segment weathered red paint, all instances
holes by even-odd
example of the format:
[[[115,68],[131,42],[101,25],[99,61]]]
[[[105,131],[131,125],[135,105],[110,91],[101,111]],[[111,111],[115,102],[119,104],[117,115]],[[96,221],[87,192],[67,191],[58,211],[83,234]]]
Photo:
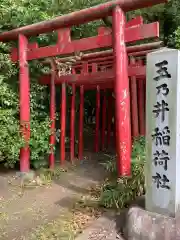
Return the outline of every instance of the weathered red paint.
[[[97,66],[98,72],[106,72],[106,71],[111,69],[114,68],[114,62],[111,60],[107,61],[105,61],[97,63],[96,62]],[[134,67],[138,67],[139,69],[139,65],[137,64],[132,64],[134,65],[130,65],[129,70],[130,70],[128,74],[129,76],[129,74],[132,75],[132,69],[134,69]],[[75,70],[76,69],[78,71],[80,71],[82,68],[82,64],[80,64],[73,66]],[[92,63],[90,64],[88,64],[88,68],[91,73],[92,66]],[[138,70],[136,74],[138,74],[139,71]]]
[[[144,110],[144,136],[146,136],[146,80],[145,78],[144,84],[143,88],[144,86],[144,107],[145,105]]]
[[[80,103],[79,112],[79,145],[78,156],[79,160],[83,160],[83,134],[84,118],[84,87],[82,84],[80,87],[80,101],[79,105]],[[83,65],[82,71],[80,75],[84,76],[84,75],[88,73],[88,65],[89,64],[85,63]]]
[[[19,84],[20,82],[19,88],[20,96],[19,94],[20,100],[20,127],[21,133],[24,141],[24,145],[25,146],[20,149],[20,171],[23,172],[28,172],[30,168],[30,151],[29,147],[30,131],[30,91],[29,72],[27,58],[27,48],[28,42],[27,38],[23,35],[19,35],[19,39],[18,43],[19,47]]]
[[[125,26],[126,28],[133,27],[137,25],[142,25],[143,23],[143,17],[141,16],[136,16],[136,17],[127,22]]]
[[[66,107],[66,84],[64,83],[62,83],[61,88],[61,124],[60,141],[60,163],[63,164],[64,164],[66,156],[66,112],[67,114]],[[69,28],[65,28],[63,29],[58,29],[57,34],[57,45],[61,46],[65,44],[70,42],[71,41],[70,34],[70,30]],[[71,159],[71,155],[70,153],[70,157]]]
[[[112,33],[112,29],[108,27],[104,26],[100,26],[98,29],[98,35],[102,35],[103,36],[104,35],[108,35]]]
[[[100,122],[100,88],[98,85],[96,88],[96,122],[95,137],[95,151],[96,153],[99,152],[99,130],[100,124],[99,126]]]
[[[143,82],[145,81],[137,81],[138,85],[138,104],[139,110],[138,108],[139,116],[139,131],[141,136],[145,136],[145,100],[144,102],[145,98],[145,91],[144,84]],[[143,64],[141,60],[138,60],[138,63],[141,67],[142,65]]]
[[[147,50],[138,52],[134,52],[127,55],[130,57],[142,57],[147,55],[148,53],[156,51],[158,49],[150,49],[152,50]]]
[[[61,92],[61,124],[60,141],[60,163],[63,164],[64,164],[65,160],[65,145],[66,129],[66,84],[64,83],[62,83]]]
[[[114,97],[113,98],[114,102],[113,100],[114,103],[112,104],[115,106],[113,110],[114,110],[113,114],[114,116],[113,131],[113,138],[114,136],[113,140],[115,141],[113,141],[115,149],[117,149],[116,144],[117,141],[116,136],[116,101]],[[115,94],[114,95],[115,97]]]
[[[125,24],[125,28],[130,28],[135,27],[139,25],[142,25],[143,23],[143,18],[140,16],[141,17],[137,18],[131,20]],[[112,33],[112,29],[108,27],[104,26],[102,26],[98,28],[98,35],[103,35]]]
[[[113,60],[113,56],[106,56],[108,57],[103,57],[97,58],[93,59],[95,58],[91,59],[87,59],[88,64],[90,65],[95,62],[96,63],[98,64],[98,62],[110,61],[110,59],[113,63],[114,58]],[[83,61],[85,61],[84,59]]]
[[[112,115],[113,104],[112,93],[108,96],[108,119],[107,134],[107,147],[111,146],[110,145],[111,139],[111,132],[112,128],[111,130],[112,124],[112,117],[113,113]]]
[[[130,102],[129,85],[129,81],[127,71],[127,56],[124,36],[125,32],[125,17],[123,12],[118,5],[113,12],[113,23],[114,45],[115,67],[115,94],[116,116],[116,138],[117,160],[118,172],[119,176],[129,176],[131,173],[131,140],[130,117]]]
[[[139,135],[139,131],[138,114],[138,108],[137,99],[138,101],[137,96],[137,84],[136,77],[131,77],[130,80],[131,99],[131,115],[132,119],[131,123],[132,129],[132,136],[134,137],[138,137]],[[130,64],[135,64],[135,60],[132,56],[130,59]]]
[[[98,19],[103,18],[103,17],[111,14],[114,7],[117,6],[121,6],[121,8],[125,11],[129,11],[138,9],[167,2],[167,0],[145,0],[147,1],[141,0],[125,0],[127,1],[121,0],[115,0],[117,1],[112,1],[98,5],[97,6],[75,12],[65,15],[54,18],[54,19],[41,22],[26,26],[22,27],[6,32],[1,33],[0,36],[0,41],[9,41],[17,39],[19,34],[23,34],[27,36],[31,36],[41,34],[46,32],[50,32],[57,29],[81,24]]]
[[[100,84],[114,82],[114,79],[115,75],[113,70],[108,70],[105,72],[87,73],[83,74],[79,74],[60,76],[61,77],[56,76],[55,83],[56,84],[66,83],[70,84],[75,83],[77,86],[89,84],[88,85]],[[128,73],[129,77],[134,76],[135,76],[139,79],[144,78],[146,74],[146,70],[145,66],[137,66],[137,65],[133,67],[128,67]],[[39,83],[44,84],[50,84],[50,75],[47,74],[40,77]]]
[[[134,27],[138,25],[142,25],[143,23],[143,18],[140,16],[138,16],[125,23],[125,28],[129,28]],[[112,29],[108,27],[102,26],[98,28],[98,35],[102,35],[112,33]]]
[[[70,160],[72,161],[74,160],[75,148],[75,100],[76,88],[74,83],[72,86],[71,106],[71,120],[70,118],[71,123],[69,124],[71,124],[70,129]]]
[[[114,68],[114,64],[112,63],[106,63],[108,64],[104,63],[106,64],[98,65],[98,69],[99,67],[101,72],[107,72],[105,71],[110,70]]]
[[[127,53],[130,55],[134,53],[136,53],[150,51],[153,49],[157,49],[164,45],[162,41],[158,41],[158,42],[149,43],[145,44],[131,46],[126,48]],[[85,54],[82,57],[82,61],[88,61],[90,64],[91,60],[93,63],[94,61],[97,62],[98,60],[111,59],[113,58],[113,51],[111,50],[104,50],[106,51],[102,51]],[[66,62],[70,60],[72,58],[70,57],[64,57],[66,58],[61,58],[62,63],[63,62]],[[14,55],[14,59],[15,61],[15,57]],[[15,49],[14,50],[15,52]]]
[[[106,94],[106,90],[103,90],[103,96],[102,111],[102,125],[101,132],[102,130],[101,135],[101,148],[104,152],[105,148],[106,140],[106,115],[107,103]]]
[[[100,84],[98,85],[100,89],[113,89],[114,87],[114,83],[112,82],[108,82],[110,83],[106,83]],[[97,84],[92,84],[90,85],[86,85],[84,86],[84,90],[93,90],[94,88],[94,91],[97,87]]]
[[[78,156],[79,160],[83,160],[83,131],[84,115],[84,86],[80,86],[80,101],[79,105],[80,103],[79,116],[79,145]]]
[[[71,32],[70,28],[64,28],[57,31],[57,44],[66,44],[68,41],[70,44],[71,40]]]
[[[103,66],[111,65],[112,66],[114,62],[115,61],[109,60],[104,60],[103,62],[99,62],[98,65],[98,67]]]
[[[96,63],[98,66],[101,65],[108,63],[109,63],[113,64],[114,58],[113,60],[113,56],[108,56],[110,57],[101,58],[93,59],[86,61],[88,64],[89,69],[93,68],[92,67],[92,64]],[[73,65],[73,68],[77,69],[78,67],[78,69],[82,67],[83,62],[86,62],[84,61],[80,62],[79,62]]]
[[[114,64],[114,60],[113,56],[106,56],[108,57],[103,57],[97,58],[87,59],[88,65],[90,70],[92,68],[92,64],[95,63],[99,66],[105,66],[109,64],[113,65]],[[153,49],[144,51],[137,52],[133,52],[128,54],[129,57],[144,57],[149,53],[154,51],[157,49]],[[78,69],[80,69],[82,67],[82,63],[80,62],[73,64],[73,68]]]
[[[52,168],[53,170],[55,163],[54,149],[55,145],[55,121],[56,119],[55,110],[56,112],[55,107],[55,76],[56,74],[55,69],[52,64],[51,69],[51,75],[50,92],[50,117],[51,123],[50,130],[51,128],[50,141],[49,139],[50,145],[50,151],[49,160],[50,168]]]
[[[96,120],[94,121],[96,121],[95,134],[95,152],[99,152],[99,129],[100,113],[100,89],[99,85],[94,85],[94,87],[96,90],[96,111],[95,109],[96,113],[95,111],[96,116]],[[97,72],[97,65],[96,63],[92,63],[92,72]],[[88,90],[89,90],[88,86],[87,86],[83,89]]]
[[[159,42],[156,42],[145,44],[131,46],[126,48],[126,50],[129,56],[135,56],[132,54],[140,54],[140,56],[146,55],[150,51],[157,49],[163,46],[163,42],[161,41],[157,41]],[[111,50],[104,50],[106,51],[102,51],[85,54],[82,57],[82,61],[88,61],[88,63],[95,62],[97,63],[98,61],[109,60],[113,59],[113,51]],[[61,58],[61,62],[66,62],[70,60],[72,58],[70,57],[63,57],[65,58]],[[12,53],[12,57],[16,62],[17,54],[15,56],[15,53]],[[14,52],[17,49],[13,49]],[[79,64],[78,62],[77,64]],[[76,64],[75,65],[76,67]]]
[[[40,47],[40,48],[29,50],[27,56],[28,60],[38,59],[43,58],[56,56],[61,55],[72,54],[77,51],[81,51],[81,52],[89,50],[97,49],[105,47],[111,47],[112,45],[112,34],[110,33],[108,34],[100,35],[88,38],[84,38],[79,40],[75,40],[71,42],[69,41],[65,44],[57,44],[53,46]],[[159,37],[159,24],[158,22],[154,22],[154,23],[139,25],[132,28],[127,28],[125,31],[125,42],[133,42],[146,39]],[[13,53],[12,60],[16,62],[18,59],[18,55],[17,55],[14,50]]]

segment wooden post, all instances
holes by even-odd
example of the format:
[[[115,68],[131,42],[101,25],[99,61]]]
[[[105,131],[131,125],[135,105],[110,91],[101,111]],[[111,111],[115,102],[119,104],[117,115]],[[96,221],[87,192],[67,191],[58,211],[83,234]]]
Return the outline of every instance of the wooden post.
[[[144,94],[145,96],[145,92],[144,83],[145,79],[142,79],[138,80],[138,99],[139,105],[138,103],[139,109],[138,108],[139,116],[139,126],[140,134],[141,136],[145,136],[145,104],[144,100],[145,98]],[[143,65],[142,60],[139,60],[138,62],[141,67]]]
[[[75,99],[76,89],[75,84],[72,84],[72,89],[71,104],[71,120],[69,121],[71,121],[70,125],[71,123],[70,132],[70,160],[72,161],[74,160],[75,148]]]
[[[137,91],[137,82],[136,77],[131,77],[130,79],[131,99],[131,110],[132,122],[131,120],[132,128],[132,136],[134,137],[138,137],[139,135],[139,131],[138,114],[138,105],[137,100],[138,102]],[[131,65],[135,64],[135,58],[133,57],[130,58],[130,63]]]
[[[84,86],[80,86],[80,102],[79,117],[79,155],[78,153],[79,157],[79,160],[83,160],[83,127],[84,123],[83,125],[84,121]]]
[[[106,111],[107,105],[106,94],[106,90],[103,90],[103,96],[102,111],[102,127],[101,142],[101,147],[103,151],[105,149],[106,135]]]
[[[112,92],[108,97],[108,120],[107,135],[107,149],[110,145],[111,141],[111,137],[112,123],[112,119],[113,105]]]
[[[55,159],[54,151],[55,143],[55,123],[56,119],[55,110],[55,78],[56,74],[55,70],[52,65],[51,68],[51,76],[50,93],[50,113],[51,127],[50,125],[51,130],[50,139],[50,151],[51,151],[49,156],[49,160],[50,168],[54,169]]]
[[[99,152],[99,132],[100,116],[100,88],[101,87],[97,86],[96,93],[96,122],[95,137],[95,151],[96,153]]]
[[[66,129],[66,84],[64,83],[62,83],[61,94],[61,130],[60,135],[61,133],[60,149],[61,153],[60,154],[60,163],[63,164],[64,164],[65,158],[65,145]]]
[[[30,131],[30,91],[29,72],[27,58],[27,54],[28,42],[27,38],[23,35],[20,34],[19,37],[19,43],[18,41],[19,47],[19,80],[20,86],[19,84],[20,105],[20,130],[24,141],[24,145],[25,146],[20,149],[20,171],[23,172],[28,172],[30,168],[30,151],[29,147]]]
[[[125,17],[123,12],[119,6],[116,6],[113,11],[113,35],[114,39],[113,43],[115,63],[115,92],[116,114],[115,112],[116,118],[116,136],[117,140],[116,142],[117,156],[117,160],[118,172],[119,176],[129,176],[131,173],[131,140],[130,117],[130,101],[129,86],[129,82],[127,69],[127,57],[126,48],[124,40],[125,24]]]

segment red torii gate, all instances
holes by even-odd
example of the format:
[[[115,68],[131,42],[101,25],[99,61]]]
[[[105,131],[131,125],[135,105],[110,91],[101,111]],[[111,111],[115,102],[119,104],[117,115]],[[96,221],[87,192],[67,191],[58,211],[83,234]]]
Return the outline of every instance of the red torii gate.
[[[114,87],[114,71],[112,70],[108,70],[104,72],[97,72],[97,66],[95,62],[92,67],[93,67],[92,73],[75,74],[71,75],[63,76],[59,77],[56,75],[55,79],[55,83],[56,85],[60,85],[63,83],[67,83],[71,85],[72,85],[73,90],[74,89],[72,94],[74,95],[75,87],[76,85],[76,87],[84,85],[84,90],[96,89],[97,87],[97,99],[99,99],[97,105],[99,105],[100,98],[100,94],[99,90],[102,89],[113,89]],[[129,76],[134,76],[139,78],[137,79],[143,79],[139,81],[144,80],[146,75],[145,70],[145,66],[141,66],[140,68],[139,65],[135,66],[129,67]],[[95,151],[98,152],[99,148],[97,147],[98,145],[98,138],[99,126],[97,125],[99,122],[99,114],[97,115],[96,113],[96,130]],[[51,76],[49,75],[45,75],[40,78],[39,82],[42,84],[51,84]],[[102,128],[102,148],[104,148],[105,132],[105,117],[103,117]],[[74,157],[74,145],[74,143],[70,148],[70,157],[72,161]],[[106,115],[106,98],[103,98],[103,115]],[[82,132],[79,138],[79,146],[83,146],[83,137]],[[79,159],[82,159],[82,155],[83,147],[79,147]],[[82,105],[83,100],[81,100],[80,103],[80,116],[82,116],[82,111],[84,111]],[[70,119],[73,126],[70,130],[74,132],[74,119]],[[80,129],[83,129],[83,124],[82,119],[84,117],[80,117],[80,120],[82,123],[80,123]],[[70,138],[71,143],[72,142],[74,138],[74,134],[71,134]],[[87,67],[87,63],[83,64],[83,69]],[[61,125],[61,132],[64,131]],[[73,108],[70,110],[74,112]],[[61,161],[65,160],[61,158]],[[61,154],[62,152],[62,147],[61,149]],[[64,114],[61,115],[64,116]],[[112,68],[112,63],[111,66]],[[86,84],[89,83],[88,85]],[[52,104],[51,107],[52,109]],[[109,133],[110,129],[108,132]],[[61,143],[62,144],[63,140]],[[64,152],[63,155],[64,157]]]
[[[100,52],[96,53],[86,54],[82,57],[82,61],[78,62],[73,65],[74,74],[59,77],[56,75],[53,82],[57,85],[61,85],[63,83],[67,83],[73,85],[73,93],[76,85],[77,86],[85,85],[79,89],[81,89],[80,94],[81,98],[80,105],[80,112],[79,135],[79,159],[82,159],[83,153],[83,101],[84,94],[83,90],[92,89],[97,88],[97,99],[99,99],[99,89],[101,88],[105,89],[106,88],[112,89],[114,86],[114,72],[113,65],[112,50],[108,51]],[[155,49],[161,46],[162,42],[154,42],[156,43],[144,44],[137,46],[132,46],[127,48],[127,52],[133,56],[143,56],[151,50]],[[145,66],[134,65],[130,64],[132,65],[128,68],[128,73],[129,77],[136,77],[145,79]],[[61,162],[63,163],[65,159],[65,149],[64,145],[65,139],[65,114],[64,109],[61,113],[62,118],[61,119],[62,124],[61,127]],[[73,127],[74,121],[74,117],[71,122],[70,147],[70,159],[72,160],[74,157],[74,131]],[[154,23],[154,28],[148,33],[148,37],[158,37],[159,35],[158,23]],[[42,84],[51,84],[51,75],[45,75],[40,78],[39,82]],[[138,24],[142,24],[144,20],[140,17],[132,20],[126,24],[134,28],[138,25],[132,26],[131,22]],[[111,30],[103,27],[102,26],[98,32],[102,37],[106,34],[110,34]],[[96,130],[95,151],[98,152],[98,134],[99,128],[96,124]],[[98,66],[104,66],[112,69],[103,73],[98,71]],[[103,120],[102,139],[102,146],[104,146],[105,132],[105,124]],[[105,106],[106,98],[103,101],[103,114],[105,117]],[[67,57],[68,58],[62,58],[61,61],[65,62],[71,59]],[[62,104],[66,101],[63,93]],[[78,70],[82,74],[75,74],[75,70]],[[90,68],[92,69],[92,73],[89,73]],[[92,38],[85,38],[86,41]],[[97,105],[99,105],[99,100],[97,100]],[[96,116],[98,122],[99,116]],[[139,50],[144,50],[142,51],[136,52]],[[71,106],[74,106],[73,102]],[[135,136],[138,136],[137,132]],[[129,30],[129,34],[131,33]]]
[[[99,36],[98,42],[93,37],[91,40],[92,49],[113,45],[115,65],[115,85],[116,107],[116,119],[117,141],[117,152],[118,158],[117,162],[119,175],[130,175],[131,164],[130,161],[131,147],[130,134],[130,113],[129,109],[130,105],[129,98],[129,91],[127,69],[127,59],[124,34],[127,34],[125,30],[125,21],[124,12],[150,6],[161,3],[167,2],[167,0],[119,0],[109,2],[87,9],[55,18],[55,19],[23,27],[8,32],[0,33],[0,41],[4,41],[19,40],[19,58],[18,56],[20,71],[19,69],[20,89],[20,120],[23,136],[27,144],[21,149],[20,158],[20,165],[21,171],[29,171],[29,161],[30,153],[29,149],[30,127],[30,107],[29,84],[29,74],[27,61],[29,60],[65,54],[70,54],[77,50],[84,51],[89,50],[87,43],[82,41],[71,43],[68,38],[64,39],[64,45],[61,38],[61,43],[54,46],[43,48],[36,48],[32,49],[28,44],[27,37],[55,30],[66,27],[91,21],[102,18],[108,15],[112,15],[113,23],[113,42],[110,35]],[[133,42],[142,39],[140,35],[132,28],[131,34],[134,36]],[[146,36],[148,36],[149,26],[144,26],[143,31]]]
[[[72,98],[75,98],[75,85],[76,87],[84,85],[84,90],[96,89],[97,93],[96,96],[97,103],[96,112],[96,120],[95,143],[95,152],[99,152],[99,120],[100,98],[100,89],[114,89],[114,80],[113,61],[108,61],[100,62],[88,63],[83,61],[80,63],[74,64],[74,68],[73,74],[60,77],[56,75],[54,81],[56,85],[60,85],[63,83],[67,83],[71,85],[73,89]],[[138,85],[140,88],[140,96],[139,103],[141,106],[139,113],[140,127],[140,135],[144,135],[145,118],[143,113],[145,108],[144,103],[144,98],[142,94],[144,94],[144,89],[141,82],[145,80],[146,72],[145,66],[141,66],[138,61],[138,63],[131,63],[128,69],[128,73],[129,77],[134,78],[130,81],[131,91],[131,99],[132,123],[131,121],[132,129],[132,136],[135,137],[139,136],[138,118],[137,95],[136,78],[140,81]],[[73,160],[74,158],[74,121],[71,114],[71,121],[70,144],[70,159]],[[104,148],[105,140],[105,133],[106,119],[104,116],[102,119],[102,149]],[[51,75],[44,75],[39,79],[40,84],[51,84]],[[112,117],[109,116],[108,123],[107,143],[109,144],[110,140],[111,125]],[[110,68],[104,72],[98,72],[98,66],[104,66]],[[106,116],[106,98],[103,98],[103,115]],[[76,74],[75,69],[78,67],[79,72],[80,71],[85,68],[86,72],[82,74]],[[82,133],[79,139],[79,146],[83,145],[83,138]],[[82,153],[83,149],[80,147],[79,156],[80,160],[82,157]],[[161,42],[157,42],[156,47],[161,46]],[[110,115],[112,110],[110,107],[108,115]],[[89,73],[87,72],[87,68],[92,71]],[[70,110],[74,112],[74,106]],[[80,123],[80,129],[84,128]],[[143,55],[140,51],[139,55]],[[85,54],[83,58],[87,58]],[[60,131],[63,131],[62,127]],[[148,48],[150,45],[148,43]],[[144,45],[141,46],[144,47]]]
[[[88,64],[88,68],[95,74],[90,74],[86,73],[82,75],[77,74],[72,76],[67,76],[64,78],[55,77],[55,84],[62,84],[62,82],[71,83],[76,83],[76,86],[80,86],[80,85],[85,83],[84,90],[96,89],[97,93],[96,121],[95,142],[95,152],[99,152],[99,125],[100,93],[100,89],[113,89],[114,86],[113,81],[114,80],[113,71],[109,71],[105,73],[102,73],[101,80],[97,71],[99,66],[104,66],[112,69],[113,61],[112,50],[105,50],[107,51],[102,51],[83,55],[82,60],[81,58],[82,63],[80,62],[73,64],[73,69],[77,69],[79,73],[82,69],[83,63],[85,60]],[[138,85],[139,89],[139,103],[141,106],[139,114],[140,127],[138,121],[137,93],[136,82],[134,78],[136,77],[145,79],[145,66],[139,68],[139,62],[137,66],[131,63],[131,67],[129,67],[129,75],[132,79],[131,83],[131,104],[132,118],[133,120],[131,124],[132,126],[132,136],[135,137],[145,134],[145,125],[144,108],[145,110],[144,101],[144,95],[143,82],[140,81]],[[127,50],[128,54],[131,58],[139,56],[144,56],[151,51],[152,51],[162,46],[162,42],[156,42],[152,43],[144,44],[141,45],[128,47]],[[74,84],[72,84],[72,99],[71,114],[70,149],[70,159],[73,160],[74,158],[74,116],[73,112],[75,111],[73,107],[74,105],[73,101],[75,92],[75,88]],[[42,84],[50,84],[51,75],[46,75],[41,77],[39,82]],[[109,113],[108,123],[107,140],[107,146],[110,142],[111,118]],[[102,149],[105,142],[105,120],[103,117],[102,122]],[[142,24],[143,20],[141,17],[135,18],[125,25],[131,25],[128,23]],[[79,146],[83,146],[83,133],[79,137]],[[83,147],[79,147],[79,157],[81,160],[82,156]],[[106,98],[103,102],[103,115],[106,115],[105,108]],[[67,57],[65,58],[61,58],[61,62],[66,62],[72,58]],[[80,123],[80,129],[82,129],[82,123]],[[64,153],[60,156],[66,157]],[[82,117],[83,109],[80,112]],[[102,33],[102,29],[106,31],[107,29],[101,28]],[[65,132],[64,131],[61,127],[61,132]],[[86,85],[88,81],[89,85]]]
[[[65,127],[66,129],[65,122],[66,122],[65,115],[66,104],[65,97],[65,89],[63,86],[62,93],[61,126],[61,139],[60,143],[61,151],[61,163],[63,163],[65,159]],[[80,135],[79,136],[80,140],[79,147],[79,158],[82,159],[83,145],[83,133],[82,135],[83,129],[83,104],[81,104],[80,107],[80,122],[79,126],[80,132],[79,130]],[[134,28],[138,31],[139,37],[139,39],[143,39],[143,29],[145,28],[135,28],[136,27],[141,24],[142,26],[143,21],[142,17],[136,17],[138,18],[132,20],[125,25],[129,26]],[[145,33],[145,37],[149,38],[150,37],[158,37],[159,33],[159,27],[158,23],[153,23],[155,24],[149,24],[150,26],[149,30],[152,30],[146,35]],[[131,47],[128,48],[128,51],[132,53],[134,51],[140,50],[141,49],[143,50],[152,48],[152,46],[155,48],[159,46],[159,43],[153,44],[155,43],[151,44],[147,44],[139,46]],[[69,39],[70,42],[70,30],[68,29],[63,29],[61,35],[59,31],[59,35],[60,37],[59,39],[59,43],[63,44],[65,40]],[[104,27],[101,27],[98,32],[99,34],[97,37],[97,41],[100,34],[101,37],[104,36],[109,35],[111,34],[111,30]],[[141,68],[142,73],[138,73],[136,68],[132,69],[132,73],[130,73],[130,77],[132,74],[132,76],[136,75],[136,73],[139,77],[140,75],[145,76],[145,68]],[[53,114],[55,107],[51,106],[50,112],[52,123],[53,121],[51,128],[52,128],[52,132],[54,132],[54,123],[53,118],[54,120]],[[13,61],[17,61],[17,50],[13,48],[12,54],[11,56]],[[53,167],[54,163],[54,156],[53,151],[50,155],[50,166]],[[80,40],[82,43],[82,40],[86,43],[93,38],[85,38],[87,39],[83,39],[76,41],[73,41],[72,44],[76,43],[77,44],[78,44]],[[50,145],[54,145],[55,143],[55,137],[51,134],[50,141]],[[38,48],[37,44],[32,44],[28,47],[30,52],[33,48],[36,49]],[[72,146],[71,158],[72,160],[74,155],[73,153],[74,149]],[[104,81],[108,81],[108,78],[104,77],[104,78],[103,82],[99,82],[99,84],[101,83],[105,83]],[[128,36],[131,36],[131,31],[128,32],[128,28],[127,30]],[[114,78],[113,73],[111,73],[111,80]],[[42,49],[46,50],[50,48],[49,47],[45,47]],[[81,95],[83,95],[83,91],[81,86]],[[112,66],[112,60],[108,62],[105,63],[111,63]],[[56,83],[56,77],[54,77],[55,85]],[[52,98],[54,98],[51,93],[51,99],[53,102]],[[81,67],[77,65],[73,68],[79,67]],[[81,85],[83,82],[78,83]],[[137,52],[133,53],[137,55]],[[134,26],[133,24],[138,24]],[[133,32],[134,34],[134,30],[133,28]],[[104,40],[104,38],[101,39]],[[104,137],[101,138],[104,139]],[[69,80],[68,78],[67,81]]]

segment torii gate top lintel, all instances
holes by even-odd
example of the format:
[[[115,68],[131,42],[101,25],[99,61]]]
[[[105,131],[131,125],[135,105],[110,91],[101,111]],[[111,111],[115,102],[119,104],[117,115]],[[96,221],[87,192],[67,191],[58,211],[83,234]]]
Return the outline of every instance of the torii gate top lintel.
[[[125,12],[155,5],[168,2],[168,0],[116,0],[105,3],[89,8],[74,12],[61,16],[54,18],[54,19],[41,22],[26,26],[15,29],[10,31],[4,32],[0,34],[0,41],[7,42],[7,41],[16,40],[20,34],[22,34],[26,36],[33,36],[35,35],[53,31],[61,28],[70,27],[74,25],[81,24],[88,22],[105,17],[106,16],[111,15],[112,11],[112,10],[115,6],[119,5],[122,9]]]

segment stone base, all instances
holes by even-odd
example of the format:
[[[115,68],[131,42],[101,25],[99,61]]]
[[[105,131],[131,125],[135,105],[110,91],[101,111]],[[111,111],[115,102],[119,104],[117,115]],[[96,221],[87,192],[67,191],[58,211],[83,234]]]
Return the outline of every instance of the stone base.
[[[147,211],[143,209],[144,205],[144,201],[143,198],[139,198],[137,202],[132,205],[129,209],[125,210],[118,215],[117,218],[117,227],[122,234],[123,238],[127,240],[180,240],[180,218],[172,218],[158,214],[150,212]]]
[[[42,185],[40,184],[39,184],[40,182],[41,180],[40,179],[38,176],[37,177],[34,171],[30,171],[28,172],[17,172],[16,175],[16,179],[18,182],[16,183],[22,187],[24,186],[37,185],[37,184],[38,183],[38,185]],[[38,181],[39,181],[39,183],[38,182]]]
[[[33,180],[36,176],[35,177],[35,172],[34,171],[31,171],[27,172],[17,172],[16,175],[18,177],[21,179]]]
[[[172,218],[166,217],[165,216],[149,212],[146,211],[138,207],[133,207],[129,209],[127,216],[127,220],[125,229],[124,234],[125,238],[129,240],[138,240],[142,239],[153,240],[171,240],[180,239],[180,234],[178,234],[176,226],[176,220]]]
[[[120,214],[116,214],[108,215],[110,214],[105,214],[97,220],[79,236],[78,235],[77,240],[117,240],[115,239],[124,240],[180,240],[180,217],[176,218],[172,218],[158,214],[146,211],[145,208],[145,197],[141,197],[134,201],[128,209],[125,209],[120,212]]]

